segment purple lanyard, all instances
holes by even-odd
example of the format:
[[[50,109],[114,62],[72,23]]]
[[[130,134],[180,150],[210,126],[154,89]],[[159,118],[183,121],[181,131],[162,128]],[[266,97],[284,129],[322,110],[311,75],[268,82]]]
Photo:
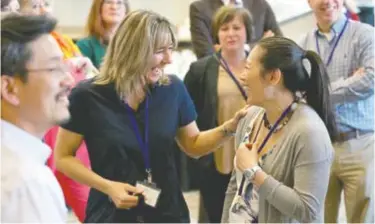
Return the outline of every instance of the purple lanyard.
[[[132,109],[127,103],[126,106],[128,113],[129,118],[131,122],[133,131],[136,136],[139,145],[144,159],[145,167],[146,171],[148,175],[149,182],[151,182],[151,167],[150,163],[149,146],[149,135],[148,137],[149,129],[149,106],[148,97],[146,96],[145,114],[145,118],[144,137],[144,141],[142,140],[142,136],[136,120],[135,114]]]
[[[283,112],[276,122],[271,128],[267,135],[264,139],[262,143],[258,149],[258,153],[260,153],[271,136],[274,132],[277,127],[280,123],[288,114],[291,110],[293,103],[295,103],[295,101],[293,101]],[[245,176],[243,175],[239,189],[238,195],[240,195],[241,196],[243,189],[245,181]],[[260,128],[259,128],[255,137],[255,141],[257,137],[260,129]],[[261,125],[260,126],[261,128]]]
[[[229,75],[235,83],[238,88],[240,91],[245,101],[247,101],[247,95],[245,91],[242,87],[241,85],[235,76],[230,69],[227,63],[223,57],[221,56],[221,52],[218,52],[217,54],[218,60],[220,64]]]
[[[328,67],[332,60],[333,56],[334,53],[338,44],[338,43],[340,40],[347,26],[349,19],[346,19],[345,23],[343,28],[339,34],[337,40],[336,40],[327,60],[326,65]],[[316,43],[316,48],[318,53],[322,58],[321,54],[319,44],[318,38],[316,33],[315,37]]]

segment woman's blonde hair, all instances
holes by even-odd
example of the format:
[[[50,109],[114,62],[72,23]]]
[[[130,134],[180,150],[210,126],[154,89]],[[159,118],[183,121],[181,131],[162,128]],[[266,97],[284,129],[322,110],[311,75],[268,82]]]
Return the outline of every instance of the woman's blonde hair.
[[[122,99],[130,95],[137,96],[142,95],[147,89],[147,76],[151,69],[153,56],[158,49],[171,46],[176,47],[177,43],[173,25],[164,17],[154,12],[145,10],[139,10],[129,13],[121,23],[115,34],[111,40],[108,47],[101,66],[100,74],[96,78],[96,84],[107,84],[113,82],[117,92]],[[164,73],[159,81],[160,84],[167,84],[169,79]]]
[[[93,0],[90,11],[88,17],[85,29],[88,36],[94,36],[98,39],[104,41],[108,41],[107,32],[105,28],[105,25],[102,16],[101,12],[103,4],[105,0]],[[128,0],[122,0],[124,1],[125,9],[125,14],[127,14],[130,10],[130,8]]]

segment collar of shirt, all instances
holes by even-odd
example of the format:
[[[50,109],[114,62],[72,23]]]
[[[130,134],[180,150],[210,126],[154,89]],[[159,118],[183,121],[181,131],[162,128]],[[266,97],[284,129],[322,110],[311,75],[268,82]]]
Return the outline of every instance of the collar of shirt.
[[[26,157],[33,160],[37,163],[44,164],[47,160],[51,153],[51,149],[47,145],[42,142],[42,140],[35,137],[18,127],[2,119],[1,120],[1,145],[23,157]]]
[[[329,34],[332,38],[337,36],[342,30],[344,27],[346,20],[347,19],[345,15],[341,15],[337,21],[331,26],[331,29]],[[316,29],[316,34],[321,37],[324,36],[326,36],[326,34],[320,31],[318,26]]]
[[[242,0],[236,0],[234,1],[237,6],[242,6],[242,2],[243,4]],[[228,5],[229,4],[231,0],[222,0],[222,1],[224,5]]]

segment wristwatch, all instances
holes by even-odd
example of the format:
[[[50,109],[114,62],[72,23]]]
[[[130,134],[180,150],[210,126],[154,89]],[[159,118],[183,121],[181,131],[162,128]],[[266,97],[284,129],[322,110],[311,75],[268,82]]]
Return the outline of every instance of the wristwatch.
[[[245,169],[244,171],[244,175],[247,180],[251,182],[254,180],[256,172],[262,169],[261,168],[261,167],[257,165],[258,166],[255,166],[251,168]]]

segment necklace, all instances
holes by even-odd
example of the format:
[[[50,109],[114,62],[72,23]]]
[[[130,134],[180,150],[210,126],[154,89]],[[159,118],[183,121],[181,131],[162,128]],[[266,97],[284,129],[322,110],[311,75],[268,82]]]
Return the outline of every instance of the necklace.
[[[283,122],[278,125],[274,130],[273,133],[275,133],[282,129],[289,121],[290,119],[290,113],[292,113],[297,108],[298,104],[299,103],[295,102],[291,105],[291,109],[290,111]],[[265,113],[263,118],[264,122],[263,122],[265,127],[270,130],[272,129],[273,125],[271,124],[270,123],[266,115]]]

